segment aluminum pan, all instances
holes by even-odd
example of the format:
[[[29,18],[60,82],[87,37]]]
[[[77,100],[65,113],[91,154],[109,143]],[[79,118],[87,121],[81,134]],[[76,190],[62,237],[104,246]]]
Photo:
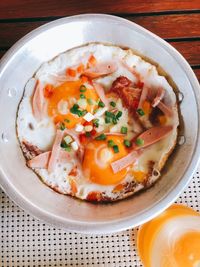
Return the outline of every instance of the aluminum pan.
[[[0,136],[5,138],[0,140],[0,184],[9,196],[20,206],[31,213],[36,217],[46,222],[65,229],[88,233],[109,233],[133,227],[143,223],[157,215],[171,204],[189,182],[194,172],[199,160],[200,145],[199,140],[199,94],[200,90],[198,82],[189,65],[181,55],[172,47],[160,38],[141,27],[131,22],[114,16],[95,14],[87,14],[60,19],[45,25],[31,32],[15,44],[6,54],[1,61],[0,72],[0,124]],[[15,121],[17,107],[23,92],[24,85],[43,62],[49,60],[58,54],[70,48],[93,41],[105,42],[129,47],[137,50],[142,54],[158,62],[163,69],[172,76],[179,89],[184,95],[184,99],[181,105],[181,113],[183,117],[183,129],[186,140],[185,144],[178,147],[168,162],[161,179],[150,189],[134,197],[116,203],[105,205],[95,205],[57,194],[42,184],[35,174],[25,166],[25,162],[18,144],[15,132]]]

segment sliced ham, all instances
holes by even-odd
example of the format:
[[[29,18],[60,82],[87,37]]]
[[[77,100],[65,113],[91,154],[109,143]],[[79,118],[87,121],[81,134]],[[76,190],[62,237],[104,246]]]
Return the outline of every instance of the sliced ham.
[[[51,153],[51,151],[47,151],[49,152],[45,152],[35,157],[27,162],[28,166],[32,168],[47,168],[49,160]]]
[[[60,146],[64,135],[64,131],[58,130],[57,129],[56,134],[53,146],[52,148],[52,152],[49,160],[48,167],[48,171],[51,172],[54,170],[56,163],[59,157],[59,154],[61,150],[61,146]]]
[[[124,136],[125,134],[115,132],[111,133],[113,132],[105,132],[104,134],[108,136],[112,135],[115,136]]]
[[[101,100],[105,105],[108,109],[109,107],[109,101],[105,94],[104,88],[98,83],[93,83],[95,89],[98,95]]]
[[[114,72],[118,69],[118,65],[115,61],[111,61],[109,62],[97,63],[95,66],[87,69],[83,72],[84,75],[92,79],[94,79],[108,75]]]
[[[130,153],[126,156],[118,160],[111,163],[111,167],[114,173],[114,174],[121,171],[122,170],[135,162],[136,162],[137,159],[139,154],[138,153],[137,151],[134,151]]]
[[[51,151],[47,151],[49,152],[45,152],[35,157],[27,162],[28,166],[32,168],[43,168],[47,169],[49,160],[51,155]],[[71,157],[69,152],[61,150],[59,154],[58,162],[65,162],[71,158],[69,157]]]
[[[159,141],[169,135],[173,128],[173,126],[161,126],[157,127],[153,127],[150,129],[144,132],[138,136],[136,140],[133,144],[132,148],[136,150],[143,148],[144,148],[153,144]],[[136,142],[139,143],[141,144],[136,144]]]
[[[145,86],[144,87],[141,94],[139,102],[138,108],[141,109],[143,108],[143,104],[147,99],[148,94],[149,92],[149,88]]]
[[[40,82],[41,81],[37,80],[35,88],[34,93],[32,100],[32,107],[34,116],[37,120],[41,120],[43,116],[44,108],[44,100],[43,87]]]
[[[137,78],[137,81],[141,81],[141,76],[134,68],[129,66],[127,63],[122,60],[121,63],[122,66],[127,70],[134,76]]]
[[[156,95],[152,103],[152,107],[156,107],[161,101],[163,98],[165,94],[165,90],[161,87],[159,87],[157,91]]]
[[[171,117],[173,116],[173,111],[171,107],[169,107],[166,105],[161,101],[160,102],[157,106],[166,116]]]

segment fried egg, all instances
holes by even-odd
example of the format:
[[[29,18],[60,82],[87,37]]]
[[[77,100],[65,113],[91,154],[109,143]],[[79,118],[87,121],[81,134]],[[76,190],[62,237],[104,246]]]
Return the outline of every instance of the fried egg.
[[[160,215],[151,221],[141,226],[138,233],[137,241],[138,251],[142,261],[145,267],[169,267],[173,266],[184,267],[195,267],[199,266],[200,262],[200,216],[198,212],[196,212],[190,208],[180,205],[174,204]]]
[[[177,128],[179,122],[175,92],[164,76],[160,75],[155,66],[134,53],[131,49],[123,49],[117,46],[92,43],[62,53],[50,61],[43,64],[36,73],[27,83],[19,106],[16,125],[18,139],[28,166],[36,173],[45,184],[62,194],[72,195],[83,200],[108,202],[124,198],[152,184],[159,178],[161,170],[176,144]],[[155,131],[151,132],[152,127],[158,127],[157,130],[169,129],[169,133],[163,138],[155,136],[158,140],[150,145],[143,144],[149,139],[147,135],[155,135]],[[165,107],[152,107],[151,99],[156,98],[159,88],[163,88],[165,94],[160,100]],[[131,83],[125,90],[113,89],[116,81],[124,77]],[[148,99],[141,104],[142,93],[145,88],[149,88]],[[144,139],[139,137],[145,132]],[[133,154],[133,147],[136,147]],[[121,91],[125,96],[121,96]],[[133,91],[135,95],[131,95]]]

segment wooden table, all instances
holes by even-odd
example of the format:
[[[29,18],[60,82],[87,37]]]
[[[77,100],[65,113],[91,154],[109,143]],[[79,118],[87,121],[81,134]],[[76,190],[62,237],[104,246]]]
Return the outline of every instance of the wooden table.
[[[119,1],[115,0],[100,1],[78,0],[43,0],[39,1],[35,0],[0,0],[0,57],[19,39],[32,30],[41,25],[53,20],[66,16],[83,13],[104,13],[117,15],[128,19],[142,26],[163,38],[177,49],[187,60],[200,80],[200,0],[126,0]]]

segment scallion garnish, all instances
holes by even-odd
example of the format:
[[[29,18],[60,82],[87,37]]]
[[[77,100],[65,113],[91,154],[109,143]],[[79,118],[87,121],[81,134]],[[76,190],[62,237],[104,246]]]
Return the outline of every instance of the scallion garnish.
[[[142,110],[144,109],[137,109],[137,113],[141,116],[144,116],[145,114],[146,113]]]
[[[114,153],[118,153],[119,151],[119,147],[116,145],[113,146]]]
[[[94,119],[93,121],[93,125],[97,128],[99,127],[99,119]]]
[[[108,140],[108,147],[113,147],[115,144],[113,140]]]
[[[128,140],[124,140],[124,145],[127,147],[131,147],[131,142]]]
[[[80,92],[85,92],[87,89],[85,85],[81,85],[80,88]]]
[[[122,111],[118,111],[118,114],[117,112],[116,116],[117,121],[122,115]]]
[[[123,134],[127,134],[127,127],[123,126],[121,128],[121,133]]]
[[[98,104],[99,107],[105,107],[105,104],[100,100]]]
[[[61,123],[60,126],[60,130],[62,130],[62,131],[66,129],[64,128],[66,128],[64,123]]]
[[[105,117],[105,123],[110,123],[111,122],[111,118],[109,117]]]
[[[116,107],[116,103],[113,101],[111,101],[110,104],[112,107]]]
[[[94,139],[98,140],[106,140],[106,135],[105,134],[101,134]]]
[[[80,94],[80,98],[83,99],[85,99],[86,98],[84,94]]]
[[[140,146],[144,145],[144,140],[141,138],[137,138],[135,142],[138,146]]]

